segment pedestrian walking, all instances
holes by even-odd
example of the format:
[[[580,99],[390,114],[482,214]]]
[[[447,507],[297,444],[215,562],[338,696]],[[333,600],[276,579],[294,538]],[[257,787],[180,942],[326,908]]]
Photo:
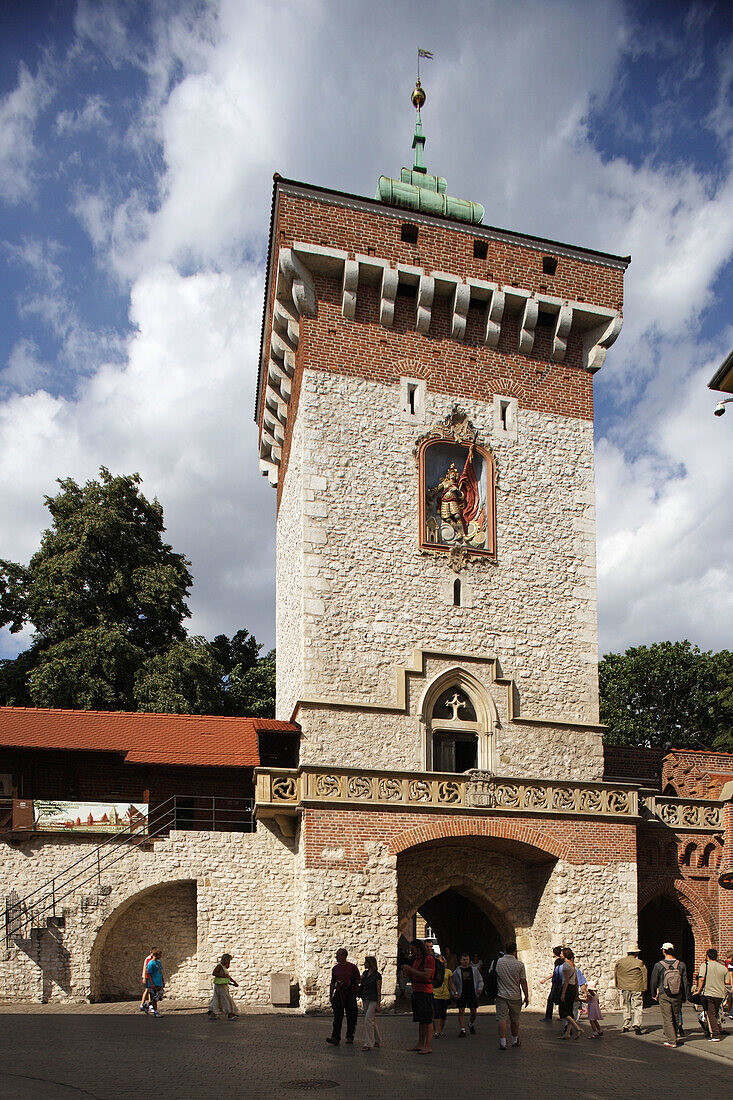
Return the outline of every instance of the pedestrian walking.
[[[672,1048],[677,1047],[679,1027],[678,1019],[682,1004],[689,996],[689,991],[685,963],[675,957],[674,945],[669,941],[662,945],[663,958],[655,964],[651,975],[650,989],[652,996],[660,1005],[663,1026],[664,1046]]]
[[[588,991],[587,981],[576,959],[575,961],[578,985],[578,997],[574,1004],[574,1019],[579,1022],[585,1009]]]
[[[161,964],[162,952],[157,949],[152,952],[152,957],[146,966],[146,979],[149,1004],[148,1013],[156,1017],[161,1015],[158,1010],[158,1003],[163,998],[165,984],[162,963]]]
[[[723,1011],[728,1014],[728,1019],[733,1020],[733,989],[729,992],[723,1007]],[[725,964],[733,982],[733,952],[731,952],[726,959]]]
[[[513,942],[506,945],[506,952],[496,962],[497,987],[496,1008],[500,1050],[506,1050],[507,1021],[509,1021],[513,1047],[520,1047],[519,1028],[519,1021],[522,1005],[527,1006],[529,1002],[525,965],[517,959],[517,945]]]
[[[375,1017],[381,1010],[382,975],[378,970],[376,956],[367,956],[364,963],[365,969],[361,977],[359,990],[364,1010],[364,1041],[362,1051],[368,1051],[381,1046],[381,1035],[378,1028]]]
[[[153,956],[152,952],[146,956],[142,967],[141,978],[141,982],[143,989],[141,1001],[138,1009],[143,1012],[147,1012],[149,1003],[149,997],[147,985],[147,969],[148,963],[152,960]]]
[[[721,1042],[719,1015],[722,1004],[731,989],[731,975],[726,966],[718,961],[718,951],[714,948],[709,948],[706,953],[706,959],[700,970],[694,992],[702,997],[702,1004],[707,1020],[709,1031],[709,1041],[714,1042]]]
[[[452,996],[451,989],[451,978],[453,973],[447,964],[447,960],[443,955],[439,955],[434,980],[434,1038],[441,1037],[444,1033],[448,1005]],[[442,984],[438,984],[441,965],[444,969]]]
[[[600,1024],[600,1022],[603,1018],[597,993],[593,988],[587,988],[587,1013],[591,1028],[590,1040],[604,1036]]]
[[[356,993],[360,983],[360,975],[356,966],[348,961],[348,951],[343,948],[336,951],[336,964],[332,969],[329,997],[333,1013],[333,1022],[332,1035],[325,1040],[332,1045],[340,1045],[344,1014],[346,1017],[346,1043],[353,1044],[358,1014],[358,1007]]]
[[[434,1027],[433,977],[435,973],[436,961],[432,953],[426,950],[425,946],[421,941],[415,940],[410,943],[411,963],[403,965],[404,974],[412,980],[412,1001],[413,1021],[418,1023],[418,1044],[408,1049],[424,1055],[432,1053],[432,1041]]]
[[[622,1032],[628,1033],[633,1026],[634,1034],[641,1035],[643,995],[648,983],[648,975],[646,967],[640,957],[639,949],[637,943],[629,943],[626,948],[626,955],[617,961],[614,972],[615,985],[621,995],[622,1017]]]
[[[468,953],[463,953],[460,957],[460,962],[452,976],[452,991],[457,1003],[459,1018],[459,1037],[466,1037],[466,1030],[465,1011],[469,1008],[469,1034],[475,1034],[475,1023],[477,1012],[478,999],[483,989],[483,980],[478,965],[471,962],[471,958]]]
[[[229,973],[229,969],[232,959],[230,954],[226,953],[221,956],[220,960],[212,972],[213,978],[213,994],[209,1006],[207,1015],[214,1020],[220,1013],[226,1015],[229,1020],[238,1019],[238,1011],[229,991],[230,985],[238,988],[238,984]]]
[[[563,962],[561,945],[553,948],[552,972],[548,977],[542,980],[540,984],[544,984],[549,981],[550,985],[546,1005],[544,1020],[547,1022],[552,1022],[554,1006],[559,1004],[560,997],[560,993],[562,986],[562,968]]]
[[[563,954],[562,983],[560,1006],[560,1017],[563,1028],[560,1039],[578,1038],[584,1033],[584,1029],[574,1020],[574,1006],[578,996],[578,975],[574,960],[574,954],[571,948],[563,948]]]

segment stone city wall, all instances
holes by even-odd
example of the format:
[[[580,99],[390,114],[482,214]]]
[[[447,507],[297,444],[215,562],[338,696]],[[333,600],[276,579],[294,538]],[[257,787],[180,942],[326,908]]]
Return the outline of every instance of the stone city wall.
[[[57,914],[65,916],[65,928],[46,927],[46,916],[39,923],[44,927],[18,943],[0,945],[0,996],[15,1000],[83,1000],[124,994],[151,947],[160,947],[169,970],[171,995],[207,997],[211,988],[211,970],[224,950],[234,956],[233,973],[240,983],[242,1000],[268,1004],[270,972],[295,972],[293,925],[294,843],[275,836],[262,824],[254,834],[173,831],[168,838],[154,841],[150,850],[135,848],[96,878],[57,905]],[[0,875],[3,897],[14,889],[21,898],[96,847],[93,839],[37,838],[15,844],[0,842]],[[128,954],[125,942],[137,945]]]

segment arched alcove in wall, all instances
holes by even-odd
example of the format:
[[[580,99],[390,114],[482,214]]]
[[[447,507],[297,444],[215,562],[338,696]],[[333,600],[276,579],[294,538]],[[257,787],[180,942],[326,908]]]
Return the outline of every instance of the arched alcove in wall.
[[[145,957],[154,949],[160,948],[168,993],[174,996],[195,996],[197,992],[197,889],[195,881],[184,880],[159,884],[141,891],[118,906],[103,924],[96,938],[91,956],[90,999],[95,1002],[135,999],[140,998],[142,992],[141,973]]]

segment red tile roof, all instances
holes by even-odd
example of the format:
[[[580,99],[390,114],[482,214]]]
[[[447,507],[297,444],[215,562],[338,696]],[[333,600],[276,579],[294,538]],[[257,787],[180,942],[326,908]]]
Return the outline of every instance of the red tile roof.
[[[297,724],[268,719],[252,718],[27,708],[17,707],[0,707],[0,747],[121,753],[129,763],[209,767],[253,767],[259,764],[258,733],[270,731],[299,731]]]

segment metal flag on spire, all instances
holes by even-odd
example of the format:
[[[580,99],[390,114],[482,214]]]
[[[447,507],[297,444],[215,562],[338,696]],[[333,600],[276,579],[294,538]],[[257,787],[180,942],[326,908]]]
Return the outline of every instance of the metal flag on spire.
[[[433,53],[422,48],[418,48],[417,55],[418,53],[417,68],[417,78],[419,83],[420,75],[420,58],[432,60],[434,57]]]

